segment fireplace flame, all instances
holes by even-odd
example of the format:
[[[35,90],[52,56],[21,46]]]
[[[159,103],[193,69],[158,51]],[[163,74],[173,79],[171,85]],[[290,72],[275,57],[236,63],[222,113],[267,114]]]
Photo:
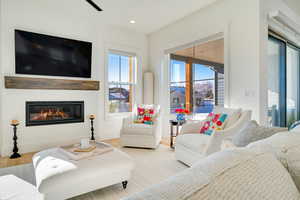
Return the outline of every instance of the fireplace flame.
[[[32,118],[31,120],[47,120],[64,119],[69,118],[69,115],[66,113],[58,109],[48,109],[46,110],[41,110],[41,112],[40,113],[36,113]]]

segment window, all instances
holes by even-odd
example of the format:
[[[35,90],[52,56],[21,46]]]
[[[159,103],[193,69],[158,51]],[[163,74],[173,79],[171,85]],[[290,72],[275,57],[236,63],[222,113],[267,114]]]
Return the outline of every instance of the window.
[[[213,111],[214,105],[219,105],[223,106],[224,102],[224,66],[215,62],[216,66],[213,66],[213,62],[205,64],[199,64],[202,63],[200,60],[180,57],[172,54],[171,56],[170,69],[170,109],[171,113],[175,113],[175,110],[179,108],[186,108],[191,112],[196,114],[201,113],[209,113]]]
[[[211,113],[215,104],[215,71],[213,70],[209,67],[204,65],[198,64],[194,64],[193,67],[193,98],[194,105],[193,108],[193,112],[196,113]]]
[[[108,56],[108,80],[109,94],[108,98],[109,102],[109,113],[124,113],[132,111],[133,99],[133,93],[135,85],[134,77],[136,65],[136,57],[133,55],[111,51]]]
[[[287,95],[286,104],[287,109],[286,114],[287,126],[289,126],[294,122],[300,119],[299,114],[300,114],[299,103],[299,82],[300,84],[299,77],[300,56],[300,50],[292,46],[288,45],[287,48],[287,59],[286,82],[287,80],[286,91]]]
[[[181,108],[186,106],[186,71],[186,63],[182,61],[175,60],[171,60],[171,65],[170,70],[171,76],[170,87],[171,107],[171,112],[174,113],[177,108]]]
[[[279,126],[283,127],[290,126],[294,122],[300,119],[300,115],[299,102],[300,99],[299,94],[300,78],[299,80],[300,58],[300,49],[295,46],[288,41],[284,39],[279,38],[270,35],[268,45],[268,122],[270,126]]]
[[[285,106],[285,98],[281,98],[285,95],[279,95],[285,93],[284,88],[285,90],[285,46],[283,42],[274,38],[270,38],[268,45],[268,120],[270,125],[275,126],[285,126],[285,109],[280,109]]]

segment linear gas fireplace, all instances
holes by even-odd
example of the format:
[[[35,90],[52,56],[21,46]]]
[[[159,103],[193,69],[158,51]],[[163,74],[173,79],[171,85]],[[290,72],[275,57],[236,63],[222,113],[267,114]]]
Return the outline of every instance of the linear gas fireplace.
[[[52,124],[71,123],[75,123],[84,122],[84,101],[46,101],[48,102],[42,101],[32,101],[30,102],[26,102],[26,126],[45,125]]]

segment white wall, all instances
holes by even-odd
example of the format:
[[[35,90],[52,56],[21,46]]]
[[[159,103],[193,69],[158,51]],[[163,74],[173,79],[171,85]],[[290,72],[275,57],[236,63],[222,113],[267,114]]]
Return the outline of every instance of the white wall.
[[[0,0],[0,72],[2,69],[2,50],[3,48],[2,41],[3,43],[2,38],[2,30],[1,32],[2,24],[2,18],[3,20],[2,13],[2,0]],[[0,111],[1,113],[2,107],[2,94],[3,82],[3,78],[4,77],[0,76]],[[0,155],[1,157],[2,147],[2,136],[1,132],[2,133],[1,129],[2,125],[0,123]],[[0,114],[0,121],[2,121],[2,115]]]
[[[259,17],[259,0],[228,0],[224,1],[220,1],[210,6],[200,10],[196,13],[174,23],[149,36],[150,66],[156,75],[155,89],[156,89],[155,98],[156,102],[161,104],[164,109],[164,134],[168,136],[168,128],[167,128],[169,116],[167,110],[169,106],[169,99],[165,98],[168,93],[168,67],[166,62],[164,62],[164,51],[176,47],[193,42],[220,32],[224,32],[225,42],[225,71],[227,70],[228,76],[226,80],[227,92],[228,99],[225,102],[226,105],[232,107],[240,107],[253,110],[253,119],[260,120],[259,99],[259,50],[259,25],[258,21]]]
[[[96,114],[97,118],[95,125],[95,131],[98,137],[102,139],[113,138],[118,137],[121,124],[121,118],[113,119],[105,119],[105,70],[106,52],[108,48],[120,47],[122,50],[135,51],[140,59],[140,70],[145,71],[147,67],[147,38],[145,35],[105,25],[107,23],[101,19],[101,15],[89,6],[85,1],[63,0],[2,0],[1,9],[2,16],[1,35],[1,47],[2,51],[1,68],[1,83],[4,75],[15,75],[14,66],[14,29],[21,29],[46,34],[93,42],[92,79],[101,81],[100,87],[100,91],[70,91],[48,90],[27,90],[5,89],[1,84],[1,104],[2,108],[0,111],[1,128],[0,129],[3,140],[0,144],[2,155],[6,155],[10,154],[12,147],[12,130],[9,124],[11,119],[17,119],[21,121],[18,130],[19,139],[18,141],[21,152],[28,152],[35,151],[52,146],[69,143],[76,141],[81,137],[90,135],[90,124],[87,116],[92,113]],[[25,101],[46,101],[48,100],[62,101],[85,100],[85,122],[83,123],[42,126],[28,127],[25,126]],[[142,77],[139,75],[137,90],[142,89]],[[141,93],[136,97],[137,101],[141,101],[142,97]]]
[[[208,7],[202,9],[197,12],[150,35],[149,36],[149,66],[156,73],[155,92],[155,99],[157,103],[161,104],[164,109],[164,135],[168,135],[168,121],[171,117],[168,111],[169,103],[169,99],[166,94],[169,94],[168,87],[168,63],[165,55],[165,51],[171,49],[202,39],[220,32],[224,32],[225,42],[225,59],[226,89],[227,97],[225,104],[230,107],[241,107],[244,109],[249,109],[253,111],[253,119],[257,120],[262,124],[267,124],[267,52],[268,30],[269,21],[266,15],[271,11],[276,10],[280,10],[296,22],[300,21],[299,15],[294,12],[281,0],[228,0],[226,1],[219,1]]]
[[[292,9],[297,13],[300,14],[300,4],[299,0],[284,0],[285,3]]]

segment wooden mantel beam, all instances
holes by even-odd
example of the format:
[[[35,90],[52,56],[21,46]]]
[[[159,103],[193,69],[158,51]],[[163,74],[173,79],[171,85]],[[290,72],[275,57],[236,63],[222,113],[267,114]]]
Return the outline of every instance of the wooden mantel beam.
[[[80,80],[60,79],[38,78],[21,77],[11,76],[6,76],[4,77],[5,81],[5,88],[10,89],[36,89],[57,90],[98,90],[100,89],[99,85],[99,81],[85,80]]]

